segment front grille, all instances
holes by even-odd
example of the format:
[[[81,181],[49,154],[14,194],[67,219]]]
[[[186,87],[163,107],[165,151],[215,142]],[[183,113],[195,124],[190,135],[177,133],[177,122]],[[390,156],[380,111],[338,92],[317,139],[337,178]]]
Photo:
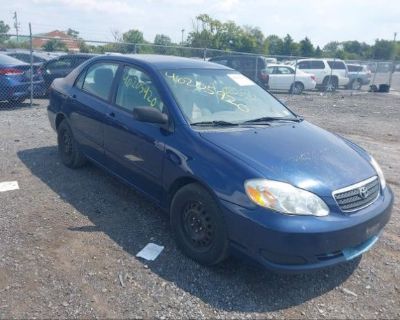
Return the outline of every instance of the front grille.
[[[350,212],[358,210],[363,208],[371,204],[376,200],[379,195],[380,189],[379,179],[375,176],[354,185],[334,191],[333,195],[338,205],[342,211],[346,212]]]

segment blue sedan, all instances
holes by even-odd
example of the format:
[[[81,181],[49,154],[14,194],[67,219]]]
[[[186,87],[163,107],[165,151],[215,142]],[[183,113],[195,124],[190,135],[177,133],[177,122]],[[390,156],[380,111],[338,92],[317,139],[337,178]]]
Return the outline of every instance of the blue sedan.
[[[26,63],[7,55],[0,54],[0,101],[16,102],[19,103],[23,101],[30,96],[31,84],[31,69],[30,65]],[[32,80],[32,84],[34,96],[40,96],[44,94],[44,82],[42,76],[37,71],[37,66],[34,66]]]
[[[178,246],[186,255],[204,265],[212,265],[222,261],[231,253],[244,254],[270,269],[289,272],[301,272],[318,269],[351,260],[365,252],[374,245],[390,217],[393,200],[393,195],[377,162],[364,150],[350,141],[313,125],[295,114],[268,92],[243,75],[225,66],[207,62],[176,57],[149,55],[129,55],[125,56],[103,56],[90,59],[62,79],[56,79],[51,86],[48,113],[51,125],[57,131],[59,155],[66,167],[77,168],[89,160],[143,193],[169,214],[171,227]]]

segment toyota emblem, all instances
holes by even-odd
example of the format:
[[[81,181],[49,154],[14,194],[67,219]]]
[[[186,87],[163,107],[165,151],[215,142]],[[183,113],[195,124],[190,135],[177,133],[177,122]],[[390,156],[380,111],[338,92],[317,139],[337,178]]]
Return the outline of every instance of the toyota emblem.
[[[359,190],[359,194],[362,199],[366,199],[368,197],[369,193],[368,189],[364,186],[362,187],[360,187]]]

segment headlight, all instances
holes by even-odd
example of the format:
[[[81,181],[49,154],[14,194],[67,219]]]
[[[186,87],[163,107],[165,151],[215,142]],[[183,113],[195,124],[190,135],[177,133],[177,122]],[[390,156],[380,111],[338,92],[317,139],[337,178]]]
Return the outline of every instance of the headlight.
[[[376,161],[371,155],[370,157],[370,162],[373,167],[375,170],[380,180],[381,186],[383,190],[386,186],[386,181],[382,170],[379,165]]]
[[[253,179],[245,181],[244,186],[248,197],[255,203],[260,206],[264,207],[287,214],[304,215],[325,216],[329,214],[329,210],[325,202],[313,193],[300,189],[289,184],[277,181],[262,179]]]

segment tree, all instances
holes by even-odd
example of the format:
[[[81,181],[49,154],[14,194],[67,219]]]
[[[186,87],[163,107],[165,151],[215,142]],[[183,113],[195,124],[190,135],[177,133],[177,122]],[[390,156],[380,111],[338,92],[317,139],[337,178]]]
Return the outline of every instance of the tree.
[[[298,53],[298,49],[297,45],[294,41],[292,37],[288,34],[284,37],[282,47],[282,55],[288,55],[286,56],[297,55]]]
[[[283,42],[281,38],[279,36],[275,35],[269,35],[264,42],[264,45],[267,49],[269,54],[272,55],[280,55],[282,54],[283,46]]]
[[[10,29],[9,25],[5,24],[4,21],[0,20],[0,33],[8,33]],[[9,36],[5,35],[0,35],[0,43],[4,43],[3,42],[9,39]]]
[[[157,45],[154,49],[155,53],[161,54],[165,54],[174,55],[177,53],[176,49],[171,47],[173,44],[170,37],[166,35],[162,34],[157,34],[154,39],[154,44]],[[162,46],[170,46],[168,47],[160,47]]]
[[[321,58],[323,53],[320,47],[318,46],[317,46],[314,53],[314,56],[318,58]]]
[[[66,44],[63,42],[57,39],[50,39],[41,47],[46,51],[52,52],[53,51],[66,51],[68,50]]]
[[[143,34],[140,30],[132,29],[122,34],[122,40],[130,44],[123,46],[121,51],[124,53],[131,53],[136,51],[137,53],[137,47],[133,44],[141,44],[145,43],[144,36],[143,38]]]
[[[339,49],[340,43],[336,41],[332,41],[328,43],[323,47],[324,55],[327,57],[335,57],[337,52]]]
[[[314,56],[315,52],[314,47],[309,38],[307,37],[304,38],[304,39],[300,41],[299,46],[299,54],[303,57],[310,57]]]
[[[386,40],[382,39],[381,40],[377,39],[376,39],[375,43],[372,48],[372,57],[375,59],[387,60],[391,59],[394,52],[394,46],[393,41]]]
[[[71,36],[77,39],[79,36],[79,32],[73,29],[69,28],[68,27],[67,34],[67,35]]]

